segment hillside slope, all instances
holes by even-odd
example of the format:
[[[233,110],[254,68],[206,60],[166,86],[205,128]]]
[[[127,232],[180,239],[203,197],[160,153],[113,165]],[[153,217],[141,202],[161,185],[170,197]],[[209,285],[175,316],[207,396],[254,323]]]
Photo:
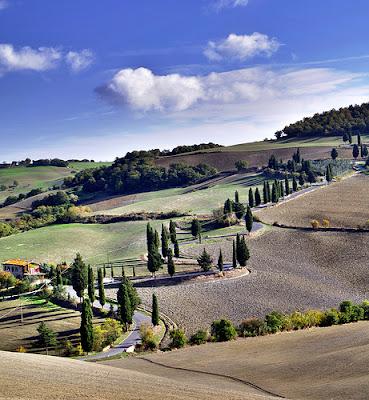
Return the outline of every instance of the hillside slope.
[[[112,366],[138,370],[149,374],[166,375],[164,374],[178,375],[182,373],[178,368],[195,371],[205,380],[209,378],[205,373],[225,375],[246,381],[284,397],[292,399],[319,399],[352,400],[367,399],[369,390],[369,372],[367,366],[369,362],[369,322],[362,322],[348,325],[314,329],[255,338],[240,339],[235,342],[220,343],[191,347],[168,353],[160,353],[148,356],[144,360],[139,358],[104,362]]]
[[[207,381],[200,382],[182,381],[118,368],[62,358],[16,353],[0,352],[0,399],[34,400],[67,399],[77,399],[84,398],[100,400],[105,399],[113,400],[120,399],[129,400],[140,399],[163,400],[167,399],[210,400],[216,399],[223,400],[231,399],[238,400],[265,400],[273,398],[266,396],[253,394],[251,388],[238,386],[238,390],[217,383],[212,380],[210,385]]]

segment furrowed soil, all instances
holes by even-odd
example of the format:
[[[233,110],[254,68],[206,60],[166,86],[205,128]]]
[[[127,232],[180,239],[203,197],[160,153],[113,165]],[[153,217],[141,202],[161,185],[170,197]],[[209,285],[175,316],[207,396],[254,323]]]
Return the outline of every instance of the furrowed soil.
[[[356,228],[360,225],[363,226],[369,221],[369,176],[361,174],[357,174],[353,176],[331,184],[300,196],[290,201],[287,201],[275,206],[258,211],[257,214],[261,221],[271,224],[276,222],[290,226],[302,226],[304,227],[311,226],[311,220],[319,220],[321,224],[323,219],[328,219],[332,227],[349,227]]]
[[[369,362],[369,321],[326,328],[315,328],[307,330],[253,338],[239,339],[234,342],[209,344],[191,347],[171,352],[155,354],[140,358],[110,361],[105,363],[112,366],[165,376],[180,376],[186,372],[174,368],[182,368],[190,371],[200,379],[208,380],[206,373],[230,376],[255,385],[289,399],[308,399],[363,400],[368,398],[369,386],[369,374],[367,366]],[[224,378],[218,378],[226,384]]]
[[[369,298],[369,277],[368,268],[369,248],[369,234],[359,233],[309,232],[272,228],[264,234],[247,241],[251,255],[248,266],[251,270],[251,274],[240,278],[198,283],[151,288],[138,288],[139,293],[144,302],[150,306],[153,290],[158,295],[161,311],[168,315],[189,333],[201,328],[208,328],[213,320],[223,317],[230,318],[234,323],[238,323],[243,319],[254,316],[261,317],[274,310],[285,312],[312,309],[325,309],[338,306],[340,302],[347,299],[359,302]],[[225,262],[232,262],[232,238],[208,241],[201,245],[182,246],[181,251],[195,259],[205,247],[216,261],[221,247]]]

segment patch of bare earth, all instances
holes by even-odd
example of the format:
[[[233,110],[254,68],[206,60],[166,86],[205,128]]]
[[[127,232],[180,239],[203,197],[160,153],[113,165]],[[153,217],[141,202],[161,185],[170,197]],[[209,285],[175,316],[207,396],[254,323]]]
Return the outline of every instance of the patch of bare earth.
[[[234,342],[210,344],[192,347],[168,353],[159,353],[144,357],[161,365],[159,366],[138,358],[134,360],[129,359],[109,362],[110,365],[149,373],[166,374],[181,374],[163,366],[187,369],[222,375],[226,375],[252,383],[272,392],[293,399],[308,399],[363,400],[368,398],[369,388],[369,374],[367,366],[369,362],[369,322],[360,322],[354,324],[325,328],[313,328],[313,329],[254,338],[240,339]],[[197,373],[199,378],[208,379],[206,375]]]
[[[261,221],[272,224],[276,222],[290,226],[311,226],[310,222],[315,219],[321,221],[328,218],[332,227],[351,227],[356,228],[360,225],[364,226],[369,219],[369,176],[359,174],[343,180],[304,194],[296,198],[278,205],[260,210],[257,214]]]
[[[303,232],[274,228],[268,232],[247,241],[252,255],[247,267],[251,269],[251,274],[237,279],[216,280],[212,282],[201,282],[185,285],[179,285],[151,288],[138,288],[139,293],[145,303],[150,305],[153,291],[157,294],[161,310],[175,321],[189,333],[201,328],[208,328],[213,320],[223,317],[230,318],[235,324],[248,317],[257,316],[262,317],[273,309],[285,312],[318,308],[323,309],[337,306],[342,301],[348,299],[359,302],[369,297],[369,275],[368,270],[369,248],[369,235],[363,233]],[[232,240],[222,239],[201,245],[190,245],[184,250],[195,258],[205,247],[216,261],[221,247],[225,262],[232,262]]]

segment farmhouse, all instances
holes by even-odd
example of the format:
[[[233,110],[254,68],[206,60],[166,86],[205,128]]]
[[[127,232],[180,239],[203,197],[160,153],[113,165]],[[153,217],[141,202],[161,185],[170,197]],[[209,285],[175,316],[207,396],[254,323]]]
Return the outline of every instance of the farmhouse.
[[[12,273],[16,278],[21,279],[26,277],[39,278],[44,277],[40,270],[40,265],[36,263],[24,260],[16,259],[11,259],[3,262],[3,270]]]

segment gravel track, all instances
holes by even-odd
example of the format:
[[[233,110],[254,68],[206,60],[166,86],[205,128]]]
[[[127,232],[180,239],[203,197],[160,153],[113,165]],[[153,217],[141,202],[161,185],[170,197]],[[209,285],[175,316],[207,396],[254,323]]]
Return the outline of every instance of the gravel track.
[[[361,233],[303,232],[274,228],[248,242],[252,256],[248,266],[253,271],[250,275],[238,279],[207,282],[153,288],[138,288],[139,293],[144,303],[151,304],[153,290],[158,294],[160,309],[190,333],[200,328],[207,328],[215,318],[226,317],[237,323],[245,318],[253,316],[263,316],[274,309],[286,312],[315,308],[324,309],[336,306],[343,300],[361,301],[369,297],[369,235]],[[221,246],[225,261],[231,261],[232,241],[227,238],[206,245],[207,250],[216,258]],[[186,252],[195,256],[201,252],[204,245],[187,246]]]

